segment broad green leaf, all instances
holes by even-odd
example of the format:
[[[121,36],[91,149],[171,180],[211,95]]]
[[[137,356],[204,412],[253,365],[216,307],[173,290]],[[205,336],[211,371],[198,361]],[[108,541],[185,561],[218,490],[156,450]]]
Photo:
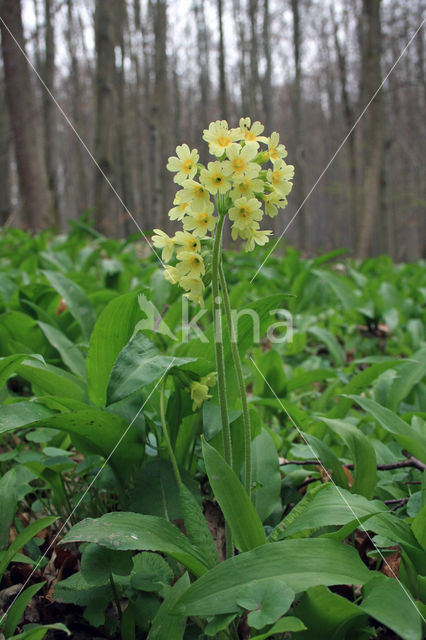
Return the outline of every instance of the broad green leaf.
[[[142,332],[136,333],[118,356],[111,371],[107,392],[107,403],[112,404],[159,379],[167,371],[171,368],[178,367],[193,361],[193,358],[177,358],[161,354],[157,348]]]
[[[261,521],[255,509],[238,477],[217,451],[203,440],[202,445],[203,455],[209,482],[214,494],[231,529],[235,546],[241,551],[248,551],[265,543],[266,539]]]
[[[38,533],[52,524],[57,520],[57,516],[48,516],[38,519],[30,524],[20,533],[16,537],[7,550],[1,553],[0,558],[0,577],[2,576],[8,565],[14,557],[22,548],[26,544]]]
[[[412,597],[407,590],[398,580],[379,574],[364,585],[363,592],[363,599],[359,606],[366,613],[391,629],[403,640],[421,640],[422,636],[422,622],[416,605]]]
[[[368,615],[356,605],[340,595],[335,594],[322,585],[308,589],[295,609],[295,614],[301,619],[308,629],[298,637],[302,640],[347,640],[354,637],[358,640],[368,640],[371,636],[367,628]]]
[[[372,362],[371,366],[356,374],[343,388],[341,393],[349,395],[363,391],[369,387],[376,378],[389,369],[399,367],[404,361],[402,360],[388,359],[384,362]],[[350,398],[340,396],[335,406],[328,412],[327,417],[332,418],[344,418],[351,407],[352,403]]]
[[[196,548],[198,548],[205,559],[206,564],[211,568],[218,564],[219,560],[216,548],[201,507],[194,496],[182,482],[179,487],[180,498],[185,527],[190,541]]]
[[[262,522],[277,508],[281,506],[280,494],[281,490],[281,478],[279,462],[277,450],[271,436],[264,428],[261,432],[252,442],[252,473],[253,483],[252,500],[258,514]]]
[[[62,540],[61,543],[77,542],[93,542],[111,549],[122,550],[157,551],[170,556],[181,563],[197,576],[206,572],[206,567],[203,559],[198,550],[194,548],[186,537],[181,533],[179,529],[163,518],[126,512],[113,512],[96,519],[88,518],[75,525]]]
[[[301,388],[314,382],[320,382],[324,380],[336,377],[336,373],[329,369],[317,369],[310,371],[305,371],[298,373],[288,380],[286,385],[288,391],[293,391]]]
[[[171,613],[176,604],[188,588],[190,584],[188,575],[186,571],[169,592],[160,607],[152,622],[151,628],[149,632],[147,640],[182,640],[185,631],[186,621],[186,616],[176,616]]]
[[[371,573],[363,563],[355,550],[347,545],[324,539],[308,539],[286,540],[271,544],[267,544],[227,560],[209,571],[192,585],[180,600],[175,609],[176,613],[191,615],[210,616],[238,611],[237,598],[241,588],[252,581],[264,578],[282,578],[293,591],[297,593],[320,584],[328,585],[339,584],[363,584],[371,578]]]
[[[52,624],[44,625],[42,626],[38,625],[30,630],[24,632],[20,634],[11,637],[7,640],[44,640],[46,635],[49,630],[57,630],[62,631],[68,635],[66,636],[70,636],[71,634],[65,625],[61,623],[56,623]]]
[[[37,360],[24,360],[16,369],[17,373],[29,382],[36,390],[37,395],[60,395],[64,397],[82,401],[86,400],[86,389],[81,379],[73,374],[53,365],[43,363]]]
[[[327,348],[336,365],[339,366],[343,366],[345,362],[345,356],[343,351],[335,336],[326,329],[314,326],[309,328],[308,332],[318,338]]]
[[[386,507],[378,501],[370,501],[362,496],[350,493],[349,491],[330,485],[320,491],[310,500],[306,509],[282,532],[281,537],[286,537],[291,536],[301,531],[312,529],[317,529],[324,526],[337,525],[344,525],[355,519],[364,517],[368,515],[374,515],[382,511],[387,511]]]
[[[330,447],[324,442],[318,438],[305,432],[303,435],[312,451],[313,457],[318,458],[324,468],[331,476],[333,482],[344,488],[348,488],[348,480],[343,468],[343,466]]]
[[[6,620],[4,624],[3,632],[6,638],[10,637],[15,632],[20,620],[24,613],[26,608],[34,596],[46,583],[43,582],[32,585],[26,589],[16,598],[8,611],[7,610]]]
[[[86,341],[88,341],[96,320],[96,315],[92,305],[84,290],[78,285],[64,275],[56,271],[45,270],[43,273],[50,283],[60,294],[65,301],[71,314],[79,324],[82,330],[83,335]]]
[[[318,418],[323,422],[327,424],[332,431],[342,438],[345,443],[350,450],[354,464],[354,483],[351,489],[352,493],[360,494],[370,499],[373,495],[377,480],[377,473],[376,469],[377,463],[375,451],[372,445],[362,431],[349,422],[324,418]]]
[[[130,583],[133,588],[144,591],[157,591],[161,593],[164,588],[168,588],[172,582],[174,577],[173,572],[165,559],[157,553],[149,552],[142,552],[133,557],[133,567],[131,571],[131,578]]]
[[[67,336],[54,326],[39,321],[38,323],[47,339],[50,343],[59,353],[63,362],[69,369],[73,373],[81,378],[85,379],[86,375],[86,371],[85,360],[81,352],[77,347]]]
[[[364,410],[375,418],[383,428],[394,435],[397,442],[415,456],[426,462],[426,434],[422,434],[416,431],[409,425],[392,411],[367,398],[351,395],[350,398],[361,406]]]
[[[426,504],[420,510],[414,519],[411,525],[411,529],[419,544],[426,552]]]
[[[0,391],[8,380],[15,372],[18,365],[24,360],[28,360],[31,356],[24,354],[14,354],[0,359]],[[40,359],[40,356],[34,356],[35,358]]]
[[[405,399],[416,384],[422,380],[426,374],[426,346],[412,355],[409,362],[404,363],[398,370],[398,376],[394,381],[391,387],[389,395],[389,401],[388,405],[391,410],[396,411],[401,401]]]
[[[358,296],[356,295],[356,291],[351,284],[349,280],[345,279],[327,271],[321,270],[313,270],[313,272],[318,278],[329,286],[342,303],[343,308],[347,311],[355,308],[358,302]]]
[[[0,528],[0,551],[4,550],[8,545],[10,530],[16,511],[18,502],[17,482],[16,475],[16,471],[13,467],[0,478],[0,503],[1,507]]]
[[[237,595],[236,600],[237,604],[244,609],[250,612],[247,619],[249,626],[259,630],[270,624],[274,623],[287,612],[295,597],[295,593],[288,587],[284,579],[277,577],[255,580],[244,586]]]
[[[114,550],[93,543],[89,543],[83,550],[81,560],[81,573],[88,584],[95,586],[99,586],[108,584],[111,573],[122,575],[126,575],[130,574],[132,567],[132,559],[130,551]]]
[[[143,455],[143,447],[138,441],[138,434],[133,428],[128,429],[128,423],[120,416],[97,409],[89,409],[47,416],[33,422],[18,425],[29,428],[50,428],[60,430],[70,434],[76,447],[81,451],[104,456],[124,483],[133,466]],[[11,412],[12,419],[8,420],[0,427],[0,433],[14,430],[17,424],[13,422],[13,412]],[[9,405],[9,407],[16,407],[19,412],[21,403],[17,405]],[[31,415],[29,408],[24,415]],[[46,413],[50,413],[47,409]]]
[[[106,402],[108,383],[112,367],[120,352],[130,339],[134,331],[136,324],[141,318],[142,314],[137,301],[138,292],[134,291],[113,299],[101,313],[95,325],[91,335],[89,349],[86,361],[87,378],[90,398],[97,406],[104,407]]]
[[[261,635],[251,636],[251,640],[267,640],[267,638],[288,632],[292,632],[292,633],[304,631],[306,628],[302,621],[298,618],[291,616],[281,618],[281,619],[270,628],[268,632],[260,634]]]

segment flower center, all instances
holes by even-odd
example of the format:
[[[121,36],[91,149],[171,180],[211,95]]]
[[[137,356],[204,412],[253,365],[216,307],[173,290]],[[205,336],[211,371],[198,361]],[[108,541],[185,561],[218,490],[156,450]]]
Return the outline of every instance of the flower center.
[[[223,148],[225,148],[230,145],[231,141],[229,137],[225,135],[221,135],[217,140],[217,145]]]
[[[214,177],[214,181],[219,184],[221,183],[223,179],[221,175],[217,175]]]
[[[194,189],[195,197],[200,198],[204,197],[204,192],[205,194],[204,188],[200,186],[199,186]]]
[[[237,157],[232,161],[232,167],[235,172],[240,172],[244,169],[246,165],[245,161],[241,158]]]
[[[248,131],[246,131],[244,135],[244,139],[249,142],[254,141],[255,141],[256,137],[252,132]]]
[[[182,168],[185,173],[190,173],[193,167],[193,162],[191,159],[187,159],[183,164],[183,166]]]
[[[209,218],[207,214],[200,214],[198,217],[198,224],[205,226],[208,224]]]
[[[274,171],[272,174],[272,183],[275,184],[279,184],[279,183],[281,179],[280,173],[278,171]]]
[[[240,208],[238,212],[239,216],[244,219],[248,217],[249,213],[248,209],[245,207],[240,207]]]

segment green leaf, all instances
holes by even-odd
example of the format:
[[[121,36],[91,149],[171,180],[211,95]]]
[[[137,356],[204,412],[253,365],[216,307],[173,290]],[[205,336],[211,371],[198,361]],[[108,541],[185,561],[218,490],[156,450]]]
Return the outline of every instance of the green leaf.
[[[329,472],[333,481],[339,486],[344,488],[348,488],[348,480],[343,468],[343,466],[330,447],[324,442],[318,438],[305,432],[304,431],[303,435],[313,453],[314,457],[319,459],[324,468]]]
[[[94,327],[90,340],[89,350],[86,361],[87,376],[90,398],[97,406],[104,407],[106,402],[108,383],[112,367],[120,352],[130,339],[134,331],[137,322],[143,316],[137,301],[138,292],[134,291],[112,299],[101,313]]]
[[[354,483],[351,489],[352,493],[360,494],[369,499],[373,496],[375,487],[377,482],[377,473],[376,469],[377,463],[376,456],[374,448],[362,431],[349,422],[324,418],[318,418],[323,422],[335,433],[342,438],[345,443],[350,450],[354,464]]]
[[[322,342],[323,342],[337,366],[343,366],[345,362],[345,355],[335,336],[326,329],[314,326],[316,327],[310,327],[308,331],[311,334],[315,336]]]
[[[305,630],[306,628],[302,621],[298,618],[291,616],[282,618],[270,628],[268,632],[260,634],[261,635],[252,636],[250,640],[267,640],[267,638],[288,632],[299,632]]]
[[[219,560],[216,548],[201,507],[193,495],[185,485],[181,483],[179,488],[182,511],[186,530],[190,541],[195,547],[199,549],[208,567],[210,568],[218,564]]]
[[[299,604],[295,609],[295,613],[304,623],[308,627],[307,631],[299,636],[301,640],[338,640],[348,640],[352,638],[359,640],[367,640],[371,637],[369,632],[366,628],[368,617],[359,607],[345,598],[331,592],[324,586],[317,586],[307,590]]]
[[[400,446],[406,449],[424,462],[426,462],[426,435],[416,431],[409,425],[392,411],[367,398],[351,395],[350,398],[361,406],[365,411],[373,416],[379,423],[383,427],[389,432],[393,434]]]
[[[156,551],[167,554],[184,565],[197,576],[206,572],[206,566],[204,560],[179,529],[163,518],[126,512],[113,512],[96,519],[88,518],[75,525],[62,540],[62,544],[72,542],[93,542],[111,549]]]
[[[71,635],[69,631],[66,626],[61,623],[53,623],[55,624],[42,625],[44,626],[37,625],[32,629],[20,634],[14,636],[9,638],[8,640],[43,640],[49,630],[57,630],[62,631],[69,636]]]
[[[412,355],[409,362],[404,363],[399,370],[399,374],[392,384],[389,395],[389,401],[388,405],[391,410],[396,411],[401,401],[405,399],[411,391],[415,385],[419,383],[423,379],[426,374],[426,346]]]
[[[23,591],[16,599],[8,610],[7,612],[6,619],[3,630],[4,636],[7,638],[15,632],[20,620],[24,613],[26,608],[31,600],[35,595],[43,586],[47,582],[43,582],[32,585]]]
[[[327,271],[319,270],[313,270],[313,272],[318,278],[329,286],[341,302],[344,309],[348,311],[356,307],[358,301],[358,297],[355,290],[349,280],[343,278]]]
[[[252,581],[264,578],[282,578],[296,594],[319,584],[331,585],[336,584],[363,584],[371,578],[371,573],[363,563],[355,550],[347,545],[324,539],[308,539],[286,540],[271,544],[267,544],[227,560],[209,571],[192,585],[180,600],[175,612],[189,615],[212,616],[225,613],[238,612],[239,607],[236,601],[241,588]]]
[[[18,534],[7,550],[0,555],[0,577],[1,577],[11,561],[14,557],[21,549],[24,546],[38,533],[52,524],[57,520],[57,516],[48,516],[37,520],[28,525],[22,532]]]
[[[77,448],[84,452],[101,455],[109,459],[109,463],[123,482],[128,478],[133,466],[143,455],[143,447],[138,441],[137,432],[133,429],[129,429],[124,437],[128,424],[124,419],[114,414],[96,409],[91,409],[47,416],[39,420],[21,426],[36,428],[50,428],[60,430],[70,434]],[[10,420],[0,428],[0,433],[13,430],[17,426]],[[17,405],[9,405],[9,407],[19,407],[21,403]],[[123,439],[117,447],[121,437]],[[29,408],[26,413],[30,412]]]
[[[59,393],[64,397],[82,401],[86,400],[86,390],[85,386],[80,378],[58,367],[38,361],[39,360],[24,360],[16,369],[17,373],[32,384],[37,390],[36,395],[56,395]]]
[[[291,536],[301,531],[312,529],[317,529],[324,526],[339,525],[344,525],[355,519],[364,517],[368,515],[373,516],[388,509],[378,501],[370,501],[359,495],[353,494],[343,489],[330,485],[317,492],[315,496],[309,500],[308,506],[302,512],[282,533],[280,537],[286,537]],[[301,503],[308,498],[303,498]]]
[[[404,640],[421,640],[422,636],[422,626],[421,619],[416,604],[406,589],[398,580],[379,574],[364,585],[363,592],[363,599],[360,605],[361,609],[374,618],[394,631],[398,636]]]
[[[0,359],[0,391],[8,380],[15,372],[17,367],[22,361],[32,357],[25,354],[15,354],[1,358]]]
[[[1,511],[0,526],[0,551],[4,550],[8,545],[10,530],[16,511],[18,499],[16,471],[13,467],[0,478],[0,502],[2,513]]]
[[[63,333],[55,327],[40,321],[38,323],[44,334],[50,343],[59,353],[63,362],[69,369],[73,373],[81,378],[85,379],[86,375],[86,369],[85,360],[81,352],[73,342]]]
[[[265,543],[266,539],[261,520],[257,514],[255,509],[238,477],[217,451],[203,440],[202,445],[203,456],[209,481],[214,494],[231,529],[235,546],[241,551],[248,551]]]
[[[81,561],[81,572],[87,583],[93,586],[101,586],[108,583],[110,578],[111,573],[122,575],[129,575],[132,568],[132,558],[130,552],[119,550],[114,550],[92,543],[83,549]]]
[[[42,272],[49,281],[52,286],[56,289],[65,300],[71,314],[80,325],[85,340],[89,340],[90,335],[96,320],[96,315],[91,303],[84,290],[74,282],[62,274],[56,271],[46,270]]]
[[[176,616],[171,613],[178,601],[186,591],[190,584],[188,574],[184,573],[169,592],[160,607],[152,622],[151,628],[149,632],[147,640],[182,640],[185,631],[186,621],[186,616]]]
[[[194,358],[176,358],[161,354],[157,348],[143,333],[138,332],[122,350],[118,356],[112,369],[107,391],[107,403],[110,404],[128,396],[140,389],[159,379],[166,371],[194,361]]]
[[[262,522],[277,508],[281,506],[280,494],[281,490],[281,478],[279,462],[277,450],[270,434],[263,428],[261,432],[252,442],[252,475],[254,487],[252,494],[252,500],[258,514]]]
[[[267,625],[272,624],[287,612],[295,597],[295,593],[289,588],[284,580],[278,577],[254,580],[243,587],[236,597],[236,601],[239,606],[249,611],[248,618],[248,625],[256,629],[261,629]]]
[[[160,592],[166,587],[168,588],[173,579],[173,572],[165,559],[156,553],[148,552],[143,552],[133,557],[133,567],[131,573],[131,586],[137,590],[148,591],[156,591]]]

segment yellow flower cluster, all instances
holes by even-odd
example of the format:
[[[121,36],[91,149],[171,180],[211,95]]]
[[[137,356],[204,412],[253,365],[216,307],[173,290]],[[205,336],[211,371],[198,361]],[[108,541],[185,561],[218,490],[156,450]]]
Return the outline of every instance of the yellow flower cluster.
[[[192,409],[194,411],[202,406],[204,401],[212,397],[208,392],[210,387],[215,386],[217,378],[217,372],[213,372],[205,376],[200,378],[199,382],[195,381],[190,384],[190,389],[191,398],[193,402]]]
[[[252,251],[256,245],[266,244],[272,231],[259,229],[264,214],[274,218],[287,204],[286,196],[291,192],[294,167],[284,162],[287,153],[284,145],[279,143],[279,134],[274,131],[269,138],[262,135],[264,128],[260,122],[251,123],[250,118],[241,118],[237,128],[230,129],[226,120],[212,122],[204,132],[203,139],[208,143],[210,153],[217,159],[204,166],[199,163],[199,152],[195,149],[191,150],[186,144],[177,147],[175,156],[169,158],[167,168],[176,174],[173,179],[182,189],[176,193],[173,207],[169,212],[169,219],[182,221],[183,231],[178,231],[172,238],[157,228],[152,239],[154,246],[162,250],[162,259],[166,264],[172,259],[176,249],[177,266],[166,266],[165,278],[172,283],[178,283],[190,300],[203,306],[203,299],[205,266],[201,251],[201,241],[213,234],[217,221],[212,196],[216,205],[219,197],[226,202],[226,209],[232,224],[231,231],[233,240],[240,238],[246,241],[245,250]],[[266,146],[262,151],[261,144]]]

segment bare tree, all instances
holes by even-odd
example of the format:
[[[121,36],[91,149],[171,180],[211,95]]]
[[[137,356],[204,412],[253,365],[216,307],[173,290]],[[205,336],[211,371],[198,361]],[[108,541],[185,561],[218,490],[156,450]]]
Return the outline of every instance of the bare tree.
[[[373,235],[381,204],[382,171],[384,144],[384,121],[383,94],[380,90],[370,105],[365,117],[363,144],[363,170],[362,207],[360,214],[360,227],[357,242],[357,256],[361,258],[367,257],[372,247]],[[363,106],[369,102],[379,87],[382,81],[381,62],[381,29],[380,0],[363,0],[361,19],[361,52],[362,56],[361,79],[361,102]]]
[[[114,165],[113,157],[116,129],[114,125],[116,112],[115,97],[115,79],[114,22],[115,16],[114,3],[101,0],[96,0],[95,21],[96,71],[96,124],[95,157],[104,175],[99,171],[95,173],[95,221],[97,229],[104,232],[113,230],[117,212],[117,202],[111,189],[104,176],[115,186]]]
[[[219,32],[219,95],[220,115],[222,119],[227,119],[228,108],[227,103],[227,90],[225,68],[225,50],[224,39],[223,16],[223,0],[217,0],[217,1]]]
[[[9,119],[3,91],[1,91],[0,96],[0,227],[4,225],[8,220],[11,212],[11,187],[10,182],[11,178],[10,149]]]
[[[53,205],[53,214],[56,226],[59,227],[59,205],[57,188],[55,146],[56,147],[55,123],[56,113],[56,107],[47,91],[42,91],[43,118],[44,122],[44,143],[48,183],[51,194]],[[45,53],[43,63],[41,68],[43,80],[54,94],[55,58],[54,25],[53,15],[53,4],[52,0],[44,0],[45,45]]]
[[[2,45],[6,90],[6,97],[10,120],[14,135],[16,157],[21,191],[24,202],[23,210],[26,224],[30,229],[37,230],[47,226],[51,221],[51,205],[46,168],[43,156],[43,148],[41,136],[40,116],[38,111],[28,66],[25,59],[14,40],[24,49],[24,42],[20,0],[2,0],[0,7]]]

